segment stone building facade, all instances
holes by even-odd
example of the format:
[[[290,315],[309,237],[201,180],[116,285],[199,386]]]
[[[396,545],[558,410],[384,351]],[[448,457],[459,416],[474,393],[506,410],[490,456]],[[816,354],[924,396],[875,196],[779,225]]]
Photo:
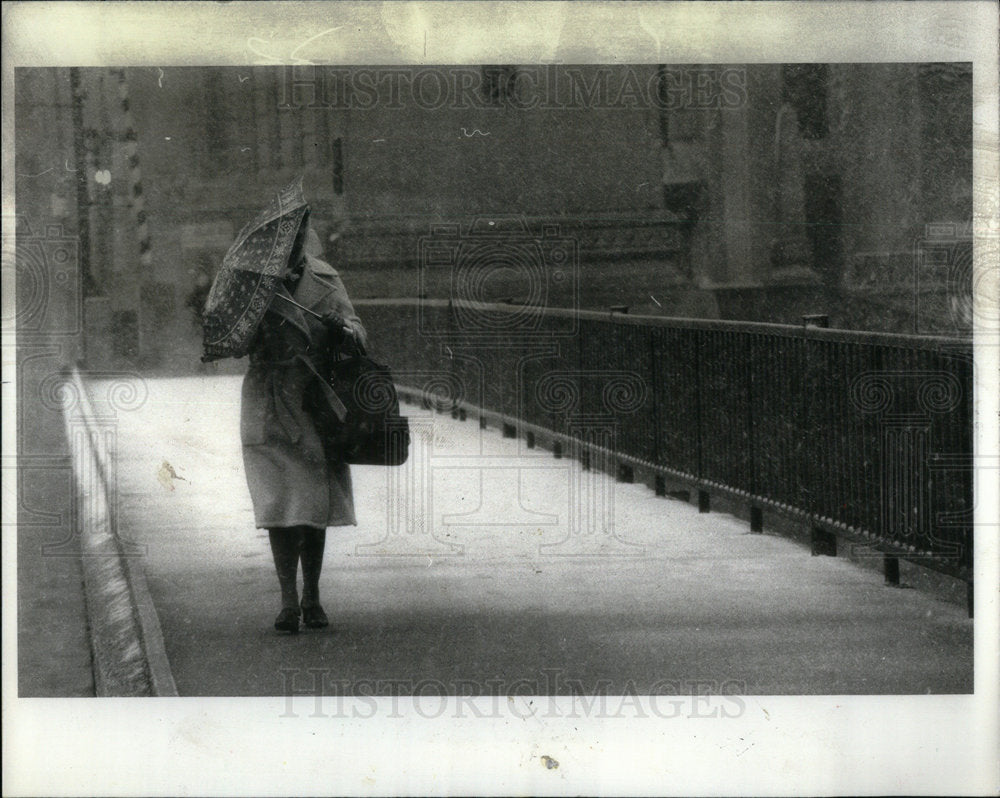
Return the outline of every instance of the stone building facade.
[[[16,262],[21,294],[42,279],[50,307],[78,307],[88,361],[186,368],[198,354],[196,309],[209,279],[236,232],[275,187],[303,174],[315,225],[345,270],[353,296],[448,296],[455,283],[421,260],[421,241],[438,225],[453,225],[461,237],[502,216],[529,239],[553,232],[576,243],[575,294],[551,293],[550,302],[588,307],[628,306],[630,312],[798,323],[804,313],[829,314],[832,327],[967,334],[971,275],[972,155],[971,68],[962,64],[776,65],[494,66],[447,68],[246,67],[16,70],[16,200],[22,253],[36,252],[47,236],[77,242],[77,273],[57,286],[53,264],[25,257]],[[497,257],[472,298],[518,301],[532,278],[521,264]]]

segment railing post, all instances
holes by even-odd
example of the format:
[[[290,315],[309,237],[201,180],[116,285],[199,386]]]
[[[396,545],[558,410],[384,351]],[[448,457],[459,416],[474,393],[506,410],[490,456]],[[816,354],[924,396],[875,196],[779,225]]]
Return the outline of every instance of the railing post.
[[[811,528],[811,556],[837,556],[837,539],[835,535],[817,525],[813,524]],[[829,324],[829,317],[825,314],[807,314],[801,316],[804,327],[828,328]],[[811,374],[811,366],[808,348],[808,342],[806,342],[806,365],[807,375]],[[808,398],[806,404],[804,417],[806,421],[806,429],[809,430],[810,420]],[[816,498],[810,498],[810,511],[815,511]]]
[[[822,528],[813,524],[811,531],[811,550],[812,556],[837,556],[837,536]]]
[[[699,490],[698,495],[698,499],[699,513],[706,513],[710,512],[710,495],[708,491],[704,490]]]
[[[897,557],[885,554],[883,558],[883,567],[885,580],[885,584],[892,586],[899,586],[900,582],[900,570],[899,561]]]
[[[763,530],[763,515],[761,507],[752,506],[751,509],[751,518],[750,522],[751,532],[756,533],[761,533]]]
[[[696,445],[695,460],[695,474],[699,479],[704,477],[703,458],[702,419],[702,410],[704,403],[704,395],[702,382],[701,353],[702,335],[695,335],[695,352],[694,363],[696,426],[696,432],[695,441]]]
[[[829,316],[826,314],[807,314],[801,316],[804,327],[807,327],[829,328]]]

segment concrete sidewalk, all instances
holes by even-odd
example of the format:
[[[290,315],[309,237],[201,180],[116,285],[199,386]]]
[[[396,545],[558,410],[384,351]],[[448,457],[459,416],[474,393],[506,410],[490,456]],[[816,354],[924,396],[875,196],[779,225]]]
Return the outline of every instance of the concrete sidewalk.
[[[962,608],[915,590],[885,588],[880,575],[839,558],[811,557],[806,548],[785,538],[750,533],[746,523],[721,513],[702,514],[686,503],[654,496],[644,485],[623,484],[491,430],[409,406],[415,438],[410,460],[402,469],[354,468],[358,527],[330,529],[322,588],[332,628],[279,637],[271,626],[280,601],[265,531],[255,529],[239,450],[239,377],[149,379],[147,401],[139,410],[119,414],[117,479],[121,534],[145,548],[145,566],[178,690],[183,695],[283,695],[292,677],[296,689],[311,689],[318,677],[351,685],[370,679],[378,692],[530,693],[609,692],[735,692],[753,694],[945,693],[972,691],[973,623]]]

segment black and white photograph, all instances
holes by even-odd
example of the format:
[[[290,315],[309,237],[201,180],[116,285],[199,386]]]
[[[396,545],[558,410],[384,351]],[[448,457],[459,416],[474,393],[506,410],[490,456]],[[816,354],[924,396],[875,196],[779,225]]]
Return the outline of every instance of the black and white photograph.
[[[4,4],[3,398],[4,402],[4,794],[995,794],[997,783],[997,398],[998,270],[997,3],[734,2],[26,3]]]

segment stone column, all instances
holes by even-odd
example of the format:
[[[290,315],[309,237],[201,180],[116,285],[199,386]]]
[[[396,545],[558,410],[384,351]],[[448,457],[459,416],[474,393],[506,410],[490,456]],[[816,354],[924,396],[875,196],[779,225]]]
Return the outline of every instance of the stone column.
[[[773,161],[774,165],[774,194],[773,198],[774,236],[771,242],[771,281],[781,282],[789,279],[798,282],[811,265],[805,230],[804,181],[800,135],[795,110],[790,104],[785,103],[778,109],[775,120]]]
[[[743,286],[755,284],[751,250],[751,212],[749,192],[750,168],[747,150],[747,109],[744,107],[720,110],[722,139],[722,170],[723,194],[725,198],[724,235],[727,273],[725,279],[727,283]]]

